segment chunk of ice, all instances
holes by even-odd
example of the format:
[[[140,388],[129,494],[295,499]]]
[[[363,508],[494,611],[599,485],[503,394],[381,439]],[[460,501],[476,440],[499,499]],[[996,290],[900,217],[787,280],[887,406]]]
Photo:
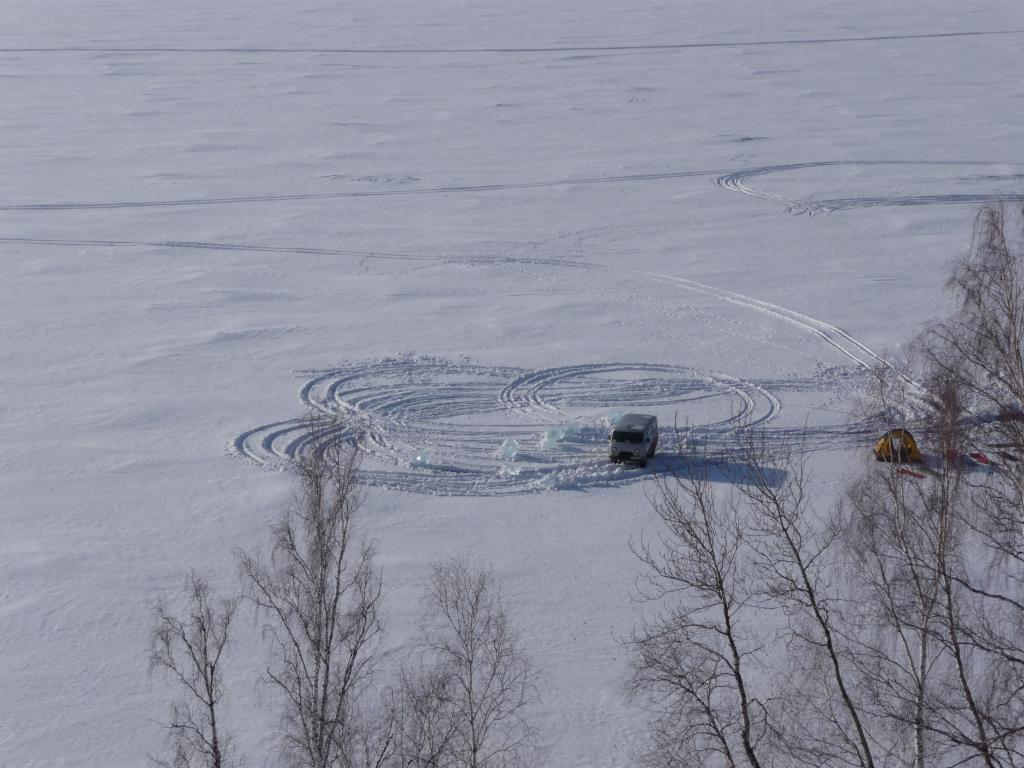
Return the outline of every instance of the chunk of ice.
[[[546,450],[551,450],[559,443],[567,439],[577,437],[581,429],[580,425],[575,421],[571,421],[563,424],[552,427],[541,435],[539,443],[541,449]]]
[[[432,455],[427,451],[420,451],[410,460],[409,464],[411,468],[429,468],[432,463]]]
[[[513,439],[505,439],[498,451],[498,458],[510,461],[514,461],[515,460],[519,450],[519,444],[517,440]]]
[[[539,447],[543,450],[551,450],[555,448],[557,444],[565,438],[565,429],[560,426],[556,426],[549,429],[542,434],[539,443]]]

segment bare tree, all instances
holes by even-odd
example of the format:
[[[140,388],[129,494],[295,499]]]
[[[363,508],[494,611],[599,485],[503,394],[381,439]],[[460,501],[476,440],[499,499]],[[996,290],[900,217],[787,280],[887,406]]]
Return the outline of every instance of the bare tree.
[[[953,274],[947,285],[957,302],[957,309],[951,316],[928,329],[921,341],[934,375],[956,382],[963,407],[987,412],[996,419],[985,426],[999,444],[1018,456],[1024,454],[1024,209],[1012,210],[1003,204],[983,207],[977,216],[970,251],[954,265]],[[990,520],[993,543],[999,543],[1011,557],[1021,558],[1021,534],[1024,529],[1024,464],[1011,461],[1005,469],[1000,495],[991,499]]]
[[[920,422],[932,457],[928,480],[919,482],[902,475],[898,466],[876,467],[849,488],[837,521],[847,555],[850,600],[843,637],[856,651],[848,656],[870,694],[873,718],[881,722],[875,733],[888,733],[887,755],[901,765],[932,766],[978,763],[987,766],[1018,765],[1022,698],[1020,659],[1022,618],[1014,587],[1022,573],[1004,544],[1009,538],[992,541],[993,521],[1008,518],[1006,501],[1014,495],[1002,490],[1005,474],[974,473],[962,456],[986,427],[967,412],[977,371],[929,333],[921,346],[927,366],[920,375],[928,384],[930,411]],[[912,749],[901,737],[912,733]]]
[[[922,370],[910,378],[901,366],[887,365],[877,378],[871,412],[893,427],[913,418],[931,461],[922,474],[905,475],[899,466],[871,466],[827,517],[818,511],[800,445],[769,450],[770,441],[747,431],[742,468],[720,467],[733,490],[713,489],[702,477],[661,479],[651,503],[666,527],[659,545],[637,547],[662,610],[635,635],[634,687],[651,695],[656,712],[654,750],[658,765],[782,765],[928,768],[973,765],[995,768],[1024,765],[1024,413],[1024,212],[989,206],[979,216],[971,251],[959,262],[950,284],[959,302],[953,317],[930,328],[914,351]],[[974,471],[964,457],[980,439],[998,449],[991,471]],[[752,625],[763,631],[757,638],[743,630]],[[770,680],[769,666],[784,673]]]
[[[158,760],[157,764],[171,768],[226,768],[230,763],[229,739],[225,737],[218,715],[224,692],[221,661],[237,606],[237,599],[217,599],[213,597],[207,581],[193,572],[185,583],[188,603],[186,616],[177,616],[162,598],[154,606],[155,619],[150,642],[150,669],[161,672],[183,690],[183,697],[173,702],[170,718],[167,724],[173,756],[168,760]]]
[[[744,542],[745,517],[734,494],[717,498],[704,471],[696,470],[681,476],[658,477],[651,504],[666,528],[655,546],[643,541],[633,550],[647,569],[640,587],[641,597],[664,606],[632,636],[635,653],[631,691],[647,695],[655,704],[654,745],[646,760],[656,766],[706,765],[715,760],[730,768],[744,764],[760,768],[762,744],[767,728],[765,707],[753,693],[747,666],[758,666],[757,653],[764,648],[750,630],[752,600],[758,591],[748,581],[744,560],[749,554]],[[663,601],[672,595],[679,598],[666,607]]]
[[[509,768],[526,765],[535,748],[533,730],[524,715],[533,695],[531,669],[512,624],[491,569],[471,566],[457,559],[434,565],[428,587],[424,623],[424,664],[431,674],[410,687],[411,700],[425,708],[425,714],[414,715],[428,731],[415,739],[423,747],[418,765],[466,768]]]
[[[871,710],[889,736],[885,750],[897,763],[921,768],[936,764],[938,749],[937,723],[933,713],[943,650],[939,636],[942,610],[940,575],[936,565],[943,536],[943,519],[933,514],[925,486],[909,483],[896,464],[873,469],[851,484],[837,510],[837,520],[849,568],[847,623],[842,632],[854,650],[849,656],[869,697]]]
[[[836,531],[829,529],[809,494],[810,484],[805,455],[798,446],[781,445],[771,451],[765,436],[750,432],[743,438],[745,465],[733,474],[736,486],[749,502],[749,540],[753,552],[752,566],[761,582],[766,599],[782,610],[788,621],[787,645],[793,672],[819,684],[793,691],[784,709],[790,714],[784,740],[792,758],[816,765],[834,764],[873,768],[876,764],[872,737],[856,688],[851,680],[846,647],[840,629],[844,621],[834,574]]]
[[[350,714],[347,730],[349,734],[339,759],[339,765],[343,768],[382,768],[393,765],[401,714],[395,706],[395,702],[388,688],[375,696],[368,696],[369,701],[361,701]]]
[[[703,474],[691,473],[659,481],[651,504],[666,526],[658,547],[637,547],[652,587],[643,596],[658,600],[663,609],[635,635],[634,686],[652,695],[657,713],[654,726],[656,762],[665,766],[688,762],[711,766],[809,765],[875,767],[876,742],[850,657],[853,652],[843,633],[844,619],[839,585],[834,582],[837,532],[830,530],[809,499],[809,479],[802,454],[783,445],[771,451],[767,435],[745,432],[742,462],[718,468],[731,487],[716,491]]]
[[[926,484],[916,484],[892,470],[861,481],[849,494],[850,515],[846,534],[850,557],[856,566],[850,591],[858,596],[858,617],[868,620],[846,626],[847,637],[858,638],[856,664],[872,694],[876,717],[886,720],[897,737],[891,745],[893,753],[904,752],[898,738],[904,728],[913,729],[913,766],[959,765],[976,761],[988,767],[1014,764],[1021,712],[1019,639],[1013,640],[1005,629],[996,630],[1008,616],[995,610],[978,585],[991,585],[996,573],[976,560],[982,549],[964,519],[976,513],[984,498],[973,493],[958,462],[951,461]]]
[[[396,768],[453,768],[458,764],[453,753],[458,732],[458,723],[455,702],[455,679],[452,668],[448,666],[433,667],[422,663],[417,667],[401,669],[399,685],[393,695],[397,724],[393,761]]]
[[[997,457],[995,474],[978,477],[957,463],[948,462],[936,491],[944,495],[935,506],[946,527],[937,565],[944,603],[944,641],[955,670],[944,701],[948,729],[987,766],[1020,764],[1021,719],[1024,714],[1024,599],[1024,481],[1024,317],[1024,209],[992,204],[979,211],[969,252],[956,263],[948,286],[958,303],[953,315],[929,328],[919,341],[930,366],[929,377],[957,395],[954,407],[942,400],[938,410],[963,438],[946,457],[964,451],[960,446],[979,440],[992,444]]]
[[[358,450],[332,441],[312,441],[319,447],[302,455],[294,464],[299,487],[296,499],[272,528],[273,547],[268,561],[257,552],[240,554],[240,565],[248,597],[264,618],[272,658],[265,676],[284,698],[283,737],[286,756],[293,765],[309,768],[345,768],[362,762],[360,755],[377,755],[377,764],[385,760],[390,733],[381,734],[384,743],[370,750],[365,746],[365,717],[359,706],[374,671],[375,653],[382,629],[378,613],[381,596],[381,576],[374,564],[375,546],[354,541],[354,521],[361,504],[358,474],[360,459]]]

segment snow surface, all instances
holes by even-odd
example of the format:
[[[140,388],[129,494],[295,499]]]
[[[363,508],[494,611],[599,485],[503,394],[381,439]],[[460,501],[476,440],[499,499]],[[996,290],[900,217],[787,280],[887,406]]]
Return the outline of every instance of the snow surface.
[[[604,464],[602,434],[613,413],[641,409],[686,427],[681,437],[728,454],[728,423],[741,413],[783,436],[806,431],[824,496],[866,445],[850,412],[863,369],[946,305],[941,286],[947,261],[964,249],[978,202],[1022,195],[1024,5],[1017,0],[643,1],[354,0],[349,2],[4,0],[0,31],[0,415],[0,766],[137,766],[159,748],[167,689],[145,673],[149,600],[177,589],[187,568],[198,567],[225,589],[236,585],[231,550],[266,544],[268,524],[290,495],[287,475],[272,470],[297,449],[295,424],[309,405],[354,416],[370,437],[364,531],[381,542],[392,663],[413,634],[421,583],[431,560],[467,553],[493,563],[514,598],[527,649],[544,673],[536,716],[557,767],[631,766],[644,737],[644,713],[622,693],[629,659],[620,642],[637,620],[629,539],[655,527],[644,497],[650,472]],[[244,631],[233,657],[228,723],[251,766],[269,765],[274,701],[259,684],[260,645]]]

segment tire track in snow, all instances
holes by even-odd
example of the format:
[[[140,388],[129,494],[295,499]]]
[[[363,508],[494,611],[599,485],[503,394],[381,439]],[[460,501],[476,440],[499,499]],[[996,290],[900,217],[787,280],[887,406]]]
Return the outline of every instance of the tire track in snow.
[[[1011,193],[1007,194],[992,193],[994,194],[956,194],[882,197],[884,196],[848,198],[826,199],[815,202],[807,212],[811,214],[818,212],[831,213],[857,208],[888,207],[907,207],[941,205],[980,205],[992,203],[1008,203],[1024,201],[1024,194]]]
[[[312,378],[299,393],[306,408],[349,420],[328,433],[331,439],[353,440],[360,433],[370,454],[391,465],[389,469],[368,471],[368,483],[418,492],[480,495],[559,487],[581,487],[633,480],[639,475],[608,466],[601,455],[606,434],[605,423],[585,422],[569,443],[571,462],[549,456],[530,465],[495,462],[495,427],[510,438],[536,442],[544,427],[566,418],[572,406],[630,408],[644,404],[685,406],[688,402],[731,397],[730,412],[721,419],[689,427],[689,436],[705,450],[726,456],[735,451],[734,428],[766,425],[782,407],[772,388],[716,374],[694,372],[679,366],[647,363],[570,366],[535,372],[436,362],[412,368],[402,359],[371,368],[333,369]],[[613,267],[579,260],[523,256],[442,256],[369,252],[295,246],[268,246],[190,241],[75,240],[42,238],[2,238],[0,242],[110,247],[165,247],[357,257],[375,257],[479,265],[529,265],[613,272]],[[865,369],[888,362],[840,328],[784,307],[671,274],[638,273],[640,279],[670,284],[769,315],[800,328]],[[302,419],[271,423],[243,433],[232,442],[232,452],[263,465],[281,466],[313,446]],[[799,442],[808,448],[860,443],[874,428],[845,424],[804,430],[768,429],[773,439]],[[438,450],[441,463],[412,470],[403,464],[423,444]],[[496,404],[516,421],[473,426],[471,418],[490,413]],[[578,435],[590,442],[590,457],[581,459]],[[628,372],[645,374],[622,382],[607,377]],[[444,408],[438,411],[437,387],[442,387]],[[462,380],[458,386],[440,386],[450,377]],[[353,390],[350,382],[369,379]],[[386,387],[373,383],[383,377]]]
[[[581,364],[534,371],[413,357],[350,364],[315,373],[300,389],[299,398],[309,411],[338,420],[335,426],[311,436],[306,419],[273,422],[244,432],[231,441],[231,452],[263,466],[279,468],[328,440],[360,441],[369,458],[365,482],[398,490],[445,495],[493,495],[633,482],[647,473],[607,463],[605,453],[609,412],[639,407],[684,410],[697,405],[706,413],[710,402],[719,416],[701,424],[690,424],[686,435],[706,452],[724,456],[736,448],[733,434],[739,425],[767,425],[782,406],[767,386],[675,365],[644,363]],[[515,461],[499,456],[503,440],[515,440],[520,446]],[[675,458],[663,455],[657,459],[663,469]]]
[[[610,272],[616,272],[612,266],[582,260],[546,258],[539,256],[445,256],[345,250],[296,246],[278,246],[192,241],[138,241],[0,237],[0,242],[30,244],[48,244],[84,247],[158,247],[319,255],[420,261],[425,262],[466,264],[479,266],[532,265]],[[870,369],[878,365],[891,367],[889,362],[839,327],[784,307],[690,279],[664,273],[642,272],[637,276],[656,282],[669,282],[686,290],[711,296],[723,301],[748,308],[783,320],[818,338],[864,369]],[[796,166],[773,166],[773,168],[792,168]],[[817,164],[803,164],[798,167],[809,167]]]
[[[738,401],[738,407],[731,408],[728,415],[719,421],[703,423],[702,429],[718,429],[742,425],[751,427],[760,425],[772,419],[782,407],[778,399],[762,387],[718,374],[709,373],[697,374],[690,369],[675,365],[640,363],[626,364],[611,363],[595,365],[581,365],[530,372],[514,378],[501,392],[499,400],[509,411],[527,415],[537,415],[570,418],[563,406],[610,408],[623,407],[636,399],[638,389],[642,394],[644,406],[674,405],[732,394]],[[633,380],[604,380],[607,375],[631,371],[672,377],[668,379],[651,378],[642,380],[639,384]]]
[[[309,193],[293,193],[136,201],[127,200],[90,202],[84,201],[0,203],[0,211],[70,211],[207,206],[277,202],[330,200],[352,198],[418,196],[489,192],[566,186],[635,183],[685,178],[718,176],[722,170],[696,171],[683,171],[535,181],[441,186],[421,188],[401,188]]]
[[[725,456],[736,449],[733,431],[742,425],[769,428],[773,439],[804,443],[809,448],[860,443],[874,428],[843,425],[802,430],[767,427],[782,407],[771,386],[666,364],[626,363],[569,366],[538,371],[474,366],[439,361],[412,366],[404,359],[338,368],[313,376],[299,391],[305,409],[347,421],[327,433],[331,439],[352,440],[360,433],[369,453],[391,466],[367,473],[370,484],[428,493],[480,495],[633,481],[638,474],[607,466],[602,453],[606,432],[604,423],[592,416],[575,438],[585,434],[591,455],[581,458],[575,442],[568,461],[552,458],[529,465],[495,462],[496,435],[533,445],[550,425],[570,420],[573,408],[621,410],[647,405],[680,407],[717,398],[731,401],[720,419],[692,425],[687,432],[701,449]],[[519,264],[613,272],[613,267],[584,261],[527,256],[517,257],[489,256],[447,257],[411,254],[382,254],[334,249],[179,241],[76,240],[5,238],[1,242],[123,247],[165,247],[410,259],[480,265]],[[831,347],[865,370],[886,361],[840,328],[787,308],[686,278],[654,272],[637,274],[641,280],[670,284],[784,320]],[[302,419],[270,423],[245,432],[232,441],[231,452],[265,466],[282,467],[303,451],[314,448]],[[425,444],[444,458],[438,467],[411,469],[404,464]],[[496,405],[512,422],[499,418],[481,427],[459,421],[491,412]],[[451,377],[461,380],[458,386],[441,386]],[[790,388],[790,382],[779,382],[779,389]],[[617,374],[632,374],[628,379],[615,379]]]
[[[406,357],[350,364],[311,374],[298,395],[308,410],[338,420],[333,427],[311,436],[306,419],[275,422],[246,431],[232,441],[231,452],[264,467],[283,468],[305,451],[315,450],[326,441],[360,441],[368,456],[364,479],[369,484],[403,491],[441,495],[501,495],[565,488],[578,489],[639,481],[650,472],[608,464],[604,454],[610,413],[638,408],[682,410],[688,424],[681,436],[663,424],[662,445],[670,450],[658,455],[651,470],[684,469],[687,461],[670,452],[674,439],[683,439],[687,450],[700,452],[701,460],[725,463],[742,459],[737,430],[750,427],[760,428],[771,445],[798,443],[808,451],[862,443],[874,429],[868,425],[833,424],[809,428],[773,428],[770,423],[782,408],[771,382],[750,382],[676,365],[648,363],[579,364],[532,371],[420,357]],[[502,440],[514,440],[520,445],[515,461],[500,456]],[[686,409],[696,406],[706,415],[711,408],[717,415],[695,424]],[[793,381],[778,382],[778,388],[793,389]]]
[[[778,203],[786,208],[787,212],[796,215],[838,212],[858,208],[925,206],[938,205],[975,205],[998,202],[1015,202],[1024,200],[1024,193],[991,192],[987,193],[957,193],[914,195],[876,195],[815,200],[791,200],[752,185],[749,180],[763,176],[799,170],[842,166],[851,167],[906,166],[929,167],[1002,166],[1006,163],[966,161],[876,161],[841,160],[772,165],[740,169],[718,177],[715,182],[722,188],[752,197]],[[1024,180],[1024,173],[1003,176],[995,180],[1007,182]]]
[[[885,360],[866,346],[838,327],[784,307],[689,279],[661,273],[643,273],[652,279],[669,282],[688,290],[706,294],[726,302],[746,307],[783,320],[802,329],[830,346],[863,368],[870,369],[878,364],[886,364]]]
[[[973,205],[994,202],[1014,202],[1024,200],[1024,193],[989,192],[912,195],[876,195],[816,200],[790,200],[755,186],[749,181],[757,177],[797,170],[833,167],[910,166],[927,167],[998,166],[1006,163],[963,161],[921,161],[840,160],[782,164],[737,169],[724,173],[720,170],[688,170],[653,173],[469,185],[453,185],[417,188],[399,188],[310,193],[275,193],[256,195],[150,200],[27,202],[0,203],[0,211],[80,211],[230,205],[377,197],[423,196],[535,189],[565,186],[638,183],[713,176],[719,187],[748,196],[778,203],[793,215],[838,212],[855,208],[945,205]],[[96,241],[97,245],[121,246],[133,244],[125,241]],[[1005,182],[1024,178],[1023,173],[1005,177]],[[197,243],[196,247],[215,247],[217,244]],[[175,246],[175,241],[157,244]]]
[[[138,46],[65,46],[61,47],[29,46],[0,48],[0,54],[91,53],[235,54],[251,55],[262,54],[313,54],[380,55],[408,54],[415,55],[480,54],[657,52],[666,52],[696,49],[830,44],[868,42],[929,40],[991,36],[1011,36],[1024,34],[1024,30],[977,30],[965,31],[775,39],[603,45],[567,45],[555,46],[452,48],[395,47],[385,48],[345,47],[315,47],[299,48],[239,46],[230,47]]]
[[[904,414],[908,419],[919,417],[928,410],[927,390],[920,384],[896,369],[892,362],[880,355],[839,327],[778,305],[684,278],[665,274],[645,273],[652,278],[667,281],[690,290],[713,296],[727,302],[747,307],[782,320],[802,329],[848,358],[866,371],[881,367],[893,372],[907,387],[913,413]]]
[[[363,251],[297,246],[278,246],[198,241],[141,241],[93,239],[30,238],[26,237],[0,237],[0,243],[86,247],[131,248],[173,248],[177,249],[275,253],[283,254],[340,256],[395,260],[426,261],[437,261],[436,257],[425,255]]]
[[[283,246],[195,241],[141,241],[89,239],[25,238],[0,237],[0,243],[46,244],[85,247],[164,247],[186,249],[204,249],[243,252],[247,251],[277,253],[337,256],[479,265],[499,265],[520,264],[612,272],[613,268],[606,265],[579,260],[546,258],[539,256],[439,256],[424,254],[360,251],[299,246]],[[870,369],[878,365],[891,367],[890,363],[846,332],[836,326],[781,306],[689,279],[663,273],[643,272],[639,276],[655,282],[669,282],[686,290],[708,295],[726,302],[746,307],[783,320],[818,338],[864,369]],[[778,168],[811,167],[817,163],[771,167]]]

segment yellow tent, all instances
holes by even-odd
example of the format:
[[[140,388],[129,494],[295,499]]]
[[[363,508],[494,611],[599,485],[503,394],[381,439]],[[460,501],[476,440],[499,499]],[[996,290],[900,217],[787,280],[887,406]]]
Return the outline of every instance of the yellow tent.
[[[907,430],[900,428],[885,433],[875,444],[873,450],[877,460],[901,463],[919,463],[924,460],[912,435]]]

